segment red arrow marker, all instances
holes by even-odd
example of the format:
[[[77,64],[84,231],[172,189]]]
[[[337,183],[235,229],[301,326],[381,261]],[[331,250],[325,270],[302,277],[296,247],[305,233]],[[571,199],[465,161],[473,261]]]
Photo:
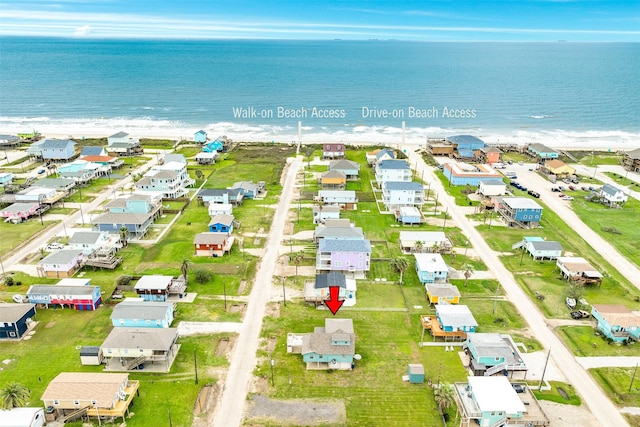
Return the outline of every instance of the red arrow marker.
[[[338,300],[339,295],[339,291],[340,287],[338,286],[329,286],[330,296],[329,300],[325,300],[325,304],[329,309],[334,316],[340,308],[344,302],[344,300]]]

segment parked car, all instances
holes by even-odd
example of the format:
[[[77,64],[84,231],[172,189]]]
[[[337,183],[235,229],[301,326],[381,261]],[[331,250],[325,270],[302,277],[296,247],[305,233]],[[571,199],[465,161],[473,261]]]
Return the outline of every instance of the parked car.
[[[559,191],[564,191],[567,189],[563,186],[562,185],[558,186]]]
[[[19,303],[24,303],[28,302],[28,300],[26,296],[18,294],[12,296],[12,298],[14,302]]]
[[[64,247],[64,245],[60,243],[56,242],[55,242],[47,245],[45,249],[49,251],[63,249]]]
[[[586,318],[590,317],[590,313],[586,311],[582,310],[577,310],[579,311],[572,311],[570,314],[573,319],[577,319]]]
[[[590,186],[588,187],[590,191],[595,191],[598,190],[594,187],[592,186]]]
[[[565,197],[565,194],[561,193],[557,195],[561,198]]]
[[[586,191],[590,191],[588,187],[584,186],[583,187],[582,185],[581,190]]]
[[[574,185],[569,185],[569,190],[574,191],[576,191],[576,187],[572,186]]]
[[[540,196],[540,194],[532,190],[528,190],[528,194],[535,198],[539,198]]]
[[[574,198],[570,196],[565,196],[561,198],[566,201],[570,201],[574,200]]]
[[[516,393],[523,393],[526,391],[525,386],[524,386],[521,384],[519,384],[513,383],[512,386]]]
[[[553,192],[558,192],[560,191],[559,188],[555,187],[552,187],[551,190]]]
[[[44,169],[39,169],[37,173],[40,175],[45,173],[47,171]]]

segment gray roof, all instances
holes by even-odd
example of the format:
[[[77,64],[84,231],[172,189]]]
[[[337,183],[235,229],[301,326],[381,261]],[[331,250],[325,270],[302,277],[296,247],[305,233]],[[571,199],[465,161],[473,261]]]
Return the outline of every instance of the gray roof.
[[[44,149],[62,149],[66,148],[69,144],[75,145],[75,142],[70,140],[61,140],[47,139],[42,143],[41,148]]]
[[[67,264],[74,260],[77,256],[82,254],[82,250],[68,249],[61,249],[53,252],[43,259],[38,262],[39,265],[52,264]]]
[[[119,318],[146,320],[150,320],[165,319],[167,312],[174,304],[170,302],[133,301],[125,300],[115,306],[111,315],[111,319],[121,319]]]
[[[376,158],[378,158],[378,159],[384,156],[385,154],[390,156],[391,158],[395,158],[395,153],[393,150],[387,149],[382,149],[381,151],[376,154]]]
[[[114,328],[102,344],[101,348],[126,348],[130,349],[135,348],[143,350],[152,350],[169,351],[179,335],[177,328],[138,328],[118,327]]]
[[[338,286],[342,288],[346,288],[346,276],[343,274],[335,271],[329,273],[316,275],[314,287],[317,289],[327,288],[331,286]]]
[[[326,172],[322,173],[321,178],[339,178],[346,179],[346,177],[345,173],[340,170],[337,170],[333,169],[335,170],[330,170]]]
[[[446,137],[446,140],[454,144],[480,144],[480,143],[484,145],[484,141],[474,136],[470,135],[453,135],[455,136],[450,136]]]
[[[168,288],[173,280],[173,276],[161,275],[143,275],[138,281],[134,287],[135,290],[142,289],[154,289],[163,290]]]
[[[559,242],[555,241],[532,241],[528,243],[530,243],[534,250],[558,250],[562,251],[562,246]]]
[[[542,144],[538,143],[533,143],[529,145],[529,149],[531,149],[539,153],[557,153],[557,151]]]
[[[52,294],[59,295],[91,295],[95,292],[96,288],[99,289],[99,286],[93,286],[89,285],[83,286],[72,286],[50,285],[33,285],[28,289],[27,295],[39,295],[43,294],[48,295]]]
[[[344,199],[344,198],[356,200],[356,194],[355,190],[319,190],[318,195],[323,198],[340,198]]]
[[[39,203],[35,202],[34,203],[28,202],[30,203],[15,203],[1,210],[3,211],[0,212],[17,213],[25,212],[29,210],[30,210],[39,206]]]
[[[360,164],[356,162],[351,161],[344,159],[339,160],[331,161],[329,165],[329,169],[332,170],[351,170],[353,169],[360,170]]]
[[[139,143],[135,141],[128,141],[126,142],[114,142],[108,145],[110,149],[117,148],[130,148],[139,145]]]
[[[209,197],[222,196],[225,194],[229,194],[230,197],[236,197],[240,194],[242,194],[242,190],[238,188],[234,189],[217,189],[205,188],[198,191],[197,196],[202,197]]]
[[[68,240],[70,244],[94,244],[100,238],[101,234],[100,232],[91,232],[79,231],[74,233],[72,237]]]
[[[81,152],[81,156],[99,156],[103,152],[104,148],[100,146],[84,146]]]
[[[381,169],[387,169],[392,170],[390,169],[408,170],[410,169],[410,165],[404,160],[394,160],[389,159],[387,160],[383,160],[378,163],[378,168]]]
[[[194,240],[194,244],[215,244],[219,245],[223,244],[229,237],[227,233],[211,232],[202,232],[195,235]]]
[[[484,153],[488,153],[495,152],[502,153],[502,152],[499,148],[491,146],[485,146],[481,148],[480,147],[480,151]]]
[[[510,344],[507,338],[498,333],[469,333],[467,339],[470,344],[474,347],[479,357],[489,357],[493,358],[498,357],[504,358],[507,364],[517,364],[523,362],[516,357],[516,350]]]
[[[120,197],[116,199],[110,201],[104,206],[107,208],[116,207],[123,208],[127,206],[127,201],[134,201],[136,200],[149,201],[153,198],[149,195],[139,194],[132,194],[127,197]]]
[[[5,323],[13,323],[17,320],[21,318],[36,306],[33,304],[0,304],[0,322]]]
[[[622,190],[610,184],[604,184],[601,188],[601,192],[602,192],[611,196],[614,196],[620,192],[622,192]]]
[[[259,192],[261,186],[258,184],[251,181],[238,181],[240,182],[236,182],[229,188],[232,189],[240,189],[246,191],[251,191],[256,193]]]
[[[436,307],[436,312],[441,321],[444,326],[453,327],[454,329],[459,328],[477,326],[478,324],[474,317],[466,305],[455,305],[445,304],[447,305],[437,304]]]
[[[327,239],[322,239],[319,244],[319,250],[322,252],[356,252],[371,253],[371,248],[370,241],[366,239],[360,240]]]
[[[312,212],[339,212],[342,210],[339,206],[319,206],[315,205],[313,206],[312,207]]]
[[[186,164],[187,162],[185,156],[182,154],[178,154],[172,153],[174,154],[166,154],[164,157],[164,163],[175,162],[183,163]]]
[[[80,352],[80,356],[98,356],[100,353],[100,347],[98,346],[82,346]]]
[[[489,179],[479,181],[485,185],[498,186],[496,185],[506,186],[506,183],[503,181],[495,179]]]
[[[640,148],[634,150],[626,152],[625,155],[630,157],[632,159],[640,159]]]
[[[218,224],[218,223],[224,225],[230,226],[233,225],[234,220],[234,216],[233,215],[225,214],[219,214],[212,217],[210,222],[209,225]]]
[[[424,191],[424,186],[417,182],[390,181],[386,181],[388,182],[383,183],[383,187],[390,191]]]
[[[326,354],[353,355],[355,352],[355,337],[352,319],[331,319],[327,318],[325,321],[325,328],[316,328],[314,333],[303,336],[303,341],[301,353],[303,354],[314,353],[328,355]],[[332,338],[349,341],[350,345],[332,345]]]
[[[446,283],[445,284],[435,283],[426,284],[426,289],[429,294],[433,296],[444,297],[453,297],[457,296],[460,297],[461,295],[458,288],[454,285]]]
[[[314,232],[314,238],[318,239],[323,238],[355,239],[363,239],[364,235],[363,231],[361,227],[353,227],[349,226],[343,227],[328,226],[324,225],[319,225]]]
[[[538,209],[542,210],[541,206],[530,198],[522,197],[506,197],[502,199],[504,203],[513,209]]]
[[[129,136],[129,134],[125,132],[121,131],[117,133],[110,136],[108,137],[111,138],[122,138],[128,136]]]
[[[71,187],[75,186],[75,181],[71,179],[59,178],[44,178],[35,182],[31,187],[37,187],[55,189],[65,188],[71,184]]]
[[[90,222],[93,224],[133,224],[140,225],[145,223],[153,215],[150,213],[141,214],[135,213],[113,213],[107,212],[95,218]]]

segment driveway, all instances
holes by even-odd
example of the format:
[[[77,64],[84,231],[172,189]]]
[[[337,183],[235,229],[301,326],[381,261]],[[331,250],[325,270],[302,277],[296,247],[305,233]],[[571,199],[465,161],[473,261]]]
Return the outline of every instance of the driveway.
[[[440,194],[439,200],[471,242],[473,247],[490,270],[494,272],[510,300],[519,310],[523,318],[527,320],[530,330],[546,349],[551,349],[550,363],[554,363],[558,367],[562,367],[562,371],[566,377],[570,379],[576,390],[580,390],[580,395],[593,414],[602,425],[615,425],[623,426],[628,424],[622,415],[587,372],[577,363],[573,354],[565,347],[563,343],[546,324],[544,316],[523,291],[512,275],[504,266],[494,251],[492,251],[480,234],[467,219],[461,209],[455,205],[454,199],[446,194],[441,182],[432,175],[433,168],[427,166],[421,156],[415,152],[415,146],[406,146],[408,156],[412,164],[416,165],[417,176],[425,172],[432,182],[431,188]],[[522,167],[517,170],[518,174],[522,170],[528,168]]]

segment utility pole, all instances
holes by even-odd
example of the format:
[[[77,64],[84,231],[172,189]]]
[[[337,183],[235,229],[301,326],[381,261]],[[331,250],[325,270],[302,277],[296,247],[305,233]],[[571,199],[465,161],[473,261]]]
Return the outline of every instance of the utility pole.
[[[270,358],[271,376],[271,381],[273,387],[274,385],[274,365],[275,363],[272,354],[271,354]]]
[[[546,370],[550,354],[550,350],[549,349],[545,362],[541,379],[539,384],[538,391],[541,391],[542,383],[543,383]]]
[[[195,379],[195,383],[197,386],[198,382],[198,375],[197,362],[196,349],[194,349],[194,363]]]
[[[634,382],[638,367],[638,363],[637,362],[633,373],[633,375],[630,383],[629,390],[627,391],[631,392],[632,388]]]
[[[520,260],[520,266],[522,266],[524,254],[525,253],[525,249],[523,246],[522,251],[522,252]]]
[[[285,284],[286,276],[282,276],[282,282],[283,298],[283,302],[285,308],[286,306],[286,301]]]
[[[224,301],[224,307],[226,313],[227,307],[226,288],[226,282],[223,281],[223,285]]]

